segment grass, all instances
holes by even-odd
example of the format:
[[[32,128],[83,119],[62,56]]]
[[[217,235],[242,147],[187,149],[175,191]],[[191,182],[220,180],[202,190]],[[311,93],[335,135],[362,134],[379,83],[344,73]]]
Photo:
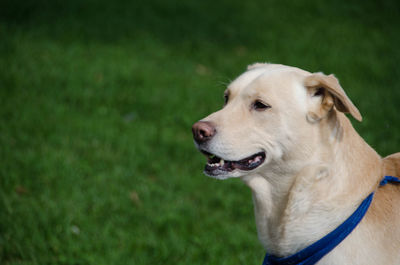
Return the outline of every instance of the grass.
[[[353,123],[362,136],[383,156],[399,151],[400,54],[400,6],[398,1],[261,1],[178,1],[145,0],[127,1],[6,1],[0,1],[0,262],[8,265],[25,264],[249,264],[261,264],[264,252],[257,239],[250,191],[238,180],[217,181],[202,176],[204,159],[193,147],[190,127],[197,120],[222,106],[224,86],[254,61],[267,61],[293,65],[309,70],[335,74],[364,116],[363,123]]]

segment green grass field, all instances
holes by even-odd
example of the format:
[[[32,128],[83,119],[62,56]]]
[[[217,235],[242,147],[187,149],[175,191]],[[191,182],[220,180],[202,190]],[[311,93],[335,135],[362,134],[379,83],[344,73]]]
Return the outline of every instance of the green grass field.
[[[363,123],[353,123],[362,136],[383,156],[400,150],[400,48],[400,5],[398,1],[368,1],[346,0],[329,2],[314,0],[285,1],[267,0],[251,1],[225,0],[182,1],[178,0],[88,1],[2,0],[0,4],[0,264],[10,265],[79,264],[107,265],[190,264],[261,264],[264,252],[257,238],[250,191],[239,179],[219,181],[205,177],[201,172],[206,159],[194,149],[191,133],[191,124],[222,106],[225,86],[251,63],[265,61],[293,65],[309,70],[335,74],[364,117]]]

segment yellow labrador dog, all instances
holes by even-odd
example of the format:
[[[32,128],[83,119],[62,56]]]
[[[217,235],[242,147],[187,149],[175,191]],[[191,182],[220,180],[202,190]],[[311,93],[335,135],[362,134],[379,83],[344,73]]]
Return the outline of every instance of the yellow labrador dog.
[[[392,183],[379,188],[379,183],[385,175],[400,176],[400,152],[383,159],[359,136],[344,113],[348,113],[361,122],[362,117],[334,76],[308,72],[297,68],[282,65],[257,63],[248,67],[248,70],[231,83],[225,91],[225,107],[194,124],[192,129],[197,148],[208,157],[205,174],[220,179],[240,177],[252,190],[258,236],[266,251],[277,259],[288,257],[308,247],[337,228],[355,212],[371,193],[373,200],[366,213],[354,230],[332,249],[314,262],[295,264],[346,265],[400,265],[400,185]],[[263,264],[282,264],[267,262]]]

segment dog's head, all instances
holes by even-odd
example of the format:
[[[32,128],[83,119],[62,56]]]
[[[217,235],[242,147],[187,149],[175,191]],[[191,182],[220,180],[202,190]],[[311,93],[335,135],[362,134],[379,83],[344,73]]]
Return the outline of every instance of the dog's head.
[[[362,120],[360,113],[347,96],[333,75],[328,76],[321,73],[312,74],[306,71],[293,67],[271,64],[255,64],[248,67],[248,70],[231,83],[225,91],[225,104],[223,108],[194,124],[192,129],[196,145],[200,151],[209,158],[204,171],[207,175],[222,179],[230,177],[239,177],[258,172],[269,165],[274,167],[274,162],[297,158],[312,155],[313,149],[319,144],[321,127],[326,126],[337,111],[349,113],[358,120]]]

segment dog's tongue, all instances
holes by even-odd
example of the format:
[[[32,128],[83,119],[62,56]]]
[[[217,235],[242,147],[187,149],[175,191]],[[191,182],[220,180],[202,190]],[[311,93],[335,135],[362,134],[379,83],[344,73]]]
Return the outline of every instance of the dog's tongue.
[[[237,161],[233,161],[232,163],[232,167],[236,169],[249,170],[256,168],[256,167],[262,163],[264,156],[263,158],[263,154],[260,153],[253,156],[252,157]]]

